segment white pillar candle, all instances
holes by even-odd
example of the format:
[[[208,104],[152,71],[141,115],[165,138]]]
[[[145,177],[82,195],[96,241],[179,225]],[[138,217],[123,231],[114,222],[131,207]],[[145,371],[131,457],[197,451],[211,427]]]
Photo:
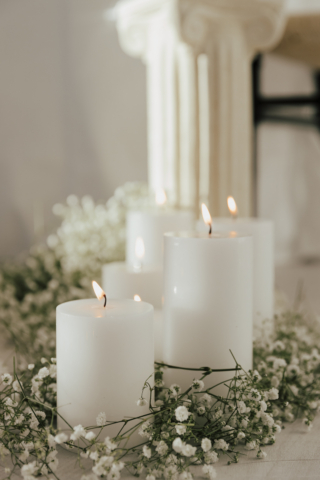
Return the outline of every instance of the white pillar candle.
[[[229,218],[219,217],[212,219],[212,232],[222,232],[233,231],[242,234],[251,234],[253,238],[253,308],[254,327],[260,329],[264,320],[273,318],[274,312],[274,228],[273,221],[256,218],[237,218],[237,205],[232,197],[228,197],[228,203],[229,209],[233,216]],[[197,231],[204,231],[207,229],[202,220],[197,221]]]
[[[251,236],[227,233],[215,234],[181,232],[165,234],[164,269],[164,362],[176,366],[194,368],[206,366],[215,369],[235,368],[235,363],[229,351],[231,349],[237,360],[246,370],[252,368],[252,268],[253,257]],[[177,383],[184,389],[188,388],[194,378],[200,378],[201,373],[167,369],[165,374],[166,384]],[[207,381],[212,385],[233,377],[234,372],[212,373]],[[225,393],[225,387],[221,386],[212,392],[220,395]]]
[[[159,266],[143,266],[140,271],[136,271],[133,267],[128,266],[125,262],[115,262],[104,265],[102,269],[102,284],[103,288],[107,293],[109,298],[122,298],[133,299],[134,295],[139,295],[143,301],[152,304],[156,308],[162,308],[163,276],[163,269]]]
[[[57,402],[60,413],[72,427],[77,425],[88,426],[96,426],[96,418],[100,412],[105,412],[108,421],[122,420],[125,416],[136,416],[148,413],[148,407],[141,407],[137,405],[144,382],[153,372],[154,367],[153,324],[153,307],[149,304],[132,300],[110,300],[105,307],[96,299],[71,301],[57,306]],[[106,428],[106,434],[112,437],[118,433],[122,424]],[[59,428],[66,429],[66,424],[59,418],[58,423]]]
[[[137,238],[140,237],[143,239],[145,247],[145,254],[141,261],[142,265],[158,265],[162,266],[163,262],[163,237],[164,233],[175,230],[193,230],[195,219],[192,211],[176,210],[161,206],[143,210],[131,211],[127,212],[127,227],[126,250],[126,260],[128,265],[134,265],[136,261],[135,243]]]

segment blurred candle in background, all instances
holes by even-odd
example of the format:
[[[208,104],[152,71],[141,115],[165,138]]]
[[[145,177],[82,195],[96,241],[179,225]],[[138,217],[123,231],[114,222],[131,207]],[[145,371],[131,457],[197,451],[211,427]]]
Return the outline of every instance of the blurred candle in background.
[[[167,206],[166,201],[166,196],[164,190],[159,190],[156,194],[156,206],[146,208],[139,210],[132,210],[127,213],[127,220],[126,257],[126,261],[129,266],[134,264],[136,260],[135,245],[135,241],[139,236],[143,239],[145,247],[145,254],[142,260],[142,265],[157,265],[162,267],[163,263],[163,237],[164,233],[175,230],[193,230],[195,219],[193,212],[188,210],[178,210]]]
[[[141,237],[137,237],[135,244],[135,257],[132,265],[125,262],[113,262],[102,266],[102,281],[103,289],[108,292],[109,298],[118,299],[124,298],[129,299],[133,299],[135,295],[139,295],[143,300],[151,304],[156,308],[162,308],[163,276],[163,271],[161,267],[157,265],[144,265],[143,261],[145,253],[144,241]]]

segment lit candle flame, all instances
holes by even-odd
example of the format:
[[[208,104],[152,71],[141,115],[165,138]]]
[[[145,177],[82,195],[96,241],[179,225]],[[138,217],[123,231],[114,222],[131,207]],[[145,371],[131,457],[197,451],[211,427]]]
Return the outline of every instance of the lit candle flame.
[[[233,218],[237,218],[238,211],[236,202],[232,196],[229,196],[227,199],[228,208]]]
[[[207,207],[203,202],[201,206],[203,219],[205,224],[209,226],[209,234],[211,234],[212,230],[212,219],[209,211]]]
[[[100,300],[103,298],[105,299],[104,302],[104,307],[105,307],[107,302],[107,298],[105,293],[103,290],[96,281],[92,281],[92,286],[95,293],[99,301]]]
[[[164,205],[166,203],[167,199],[167,197],[165,191],[163,189],[159,189],[156,193],[155,198],[155,202],[156,200],[157,205]]]
[[[137,259],[141,260],[144,256],[145,252],[144,242],[141,236],[136,238],[135,247],[135,254],[137,258]]]
[[[139,302],[141,302],[141,297],[140,296],[136,294],[135,296],[134,294],[134,301]]]

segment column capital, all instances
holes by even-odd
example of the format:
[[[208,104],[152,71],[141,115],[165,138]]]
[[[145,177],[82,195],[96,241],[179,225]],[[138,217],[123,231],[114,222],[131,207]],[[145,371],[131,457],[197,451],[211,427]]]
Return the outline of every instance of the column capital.
[[[122,0],[114,7],[119,40],[121,47],[128,55],[139,58],[145,61],[147,56],[149,37],[149,32],[153,21],[156,20],[166,22],[169,20],[173,7],[173,0]]]
[[[233,30],[236,33],[240,28],[244,36],[250,54],[269,49],[279,41],[282,35],[285,23],[285,19],[284,6],[285,0],[178,0],[180,27],[180,33],[183,41],[191,45],[200,53],[205,52],[207,45],[215,38],[220,38],[226,35],[231,35]]]
[[[122,0],[115,7],[116,11],[117,27],[121,46],[125,52],[131,56],[145,59],[148,46],[148,33],[151,23],[155,20],[174,25],[181,40],[193,47],[198,53],[205,52],[206,46],[212,38],[219,37],[233,29],[241,29],[245,37],[250,54],[268,49],[275,45],[281,37],[285,23],[284,0]]]

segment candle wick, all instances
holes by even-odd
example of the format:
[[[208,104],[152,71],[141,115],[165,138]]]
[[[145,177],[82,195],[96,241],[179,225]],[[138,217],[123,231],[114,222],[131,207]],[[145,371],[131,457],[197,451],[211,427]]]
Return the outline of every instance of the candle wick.
[[[107,298],[105,293],[104,295],[104,307],[106,307],[107,302]]]
[[[211,235],[212,231],[212,224],[209,224],[209,235]]]

